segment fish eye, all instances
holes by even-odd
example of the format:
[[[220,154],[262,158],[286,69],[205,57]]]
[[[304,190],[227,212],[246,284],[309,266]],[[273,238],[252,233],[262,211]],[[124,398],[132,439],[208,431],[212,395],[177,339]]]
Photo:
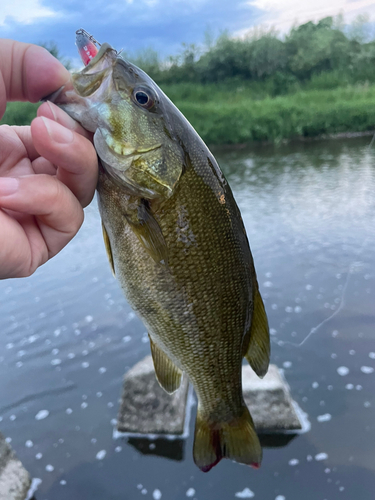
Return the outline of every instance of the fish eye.
[[[142,88],[138,88],[133,91],[133,96],[137,104],[146,109],[151,109],[154,105],[155,103],[155,99],[153,95],[148,89]]]

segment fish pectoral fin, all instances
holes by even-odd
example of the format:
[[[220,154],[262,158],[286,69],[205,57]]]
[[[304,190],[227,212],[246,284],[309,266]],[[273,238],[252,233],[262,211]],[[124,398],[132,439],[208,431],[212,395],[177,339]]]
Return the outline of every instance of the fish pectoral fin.
[[[171,394],[177,390],[180,386],[182,377],[182,372],[170,359],[153,341],[149,335],[150,340],[151,350],[155,371],[156,377],[160,385],[167,393]]]
[[[154,261],[160,264],[167,266],[168,262],[168,249],[161,229],[157,221],[144,201],[142,199],[140,204],[139,204],[136,216],[133,214],[129,217],[127,219],[133,231],[136,235],[144,248]]]
[[[115,275],[115,271],[114,262],[110,241],[108,235],[108,234],[104,225],[102,221],[102,228],[103,236],[105,247],[110,265],[113,275],[114,277]]]
[[[246,351],[245,356],[250,365],[257,375],[262,378],[267,373],[270,359],[270,343],[268,322],[262,298],[258,289],[255,291],[253,315],[250,331],[250,340]]]
[[[238,417],[234,417],[231,421],[219,422],[210,422],[204,418],[198,405],[198,411],[196,420],[193,453],[195,463],[203,472],[207,472],[219,462],[222,458],[226,458],[258,468],[260,465],[262,457],[262,452],[259,440],[255,430],[252,418],[246,406],[243,406],[243,413]]]

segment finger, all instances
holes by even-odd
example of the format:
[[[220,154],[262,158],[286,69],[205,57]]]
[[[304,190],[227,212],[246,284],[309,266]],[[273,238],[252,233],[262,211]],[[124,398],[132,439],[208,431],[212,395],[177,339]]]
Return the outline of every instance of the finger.
[[[29,233],[29,240],[31,257],[27,265],[32,272],[47,259],[57,254],[75,235],[83,222],[83,210],[77,199],[66,186],[50,175],[33,175],[16,178],[0,178],[0,208],[15,211],[19,213],[33,215],[37,218],[39,231],[35,231],[35,223]],[[8,236],[4,243],[10,242]]]
[[[39,107],[37,112],[37,116],[43,116],[52,120],[53,120],[69,129],[74,131],[87,138],[91,140],[93,135],[92,133],[84,129],[80,124],[61,109],[50,101],[47,101]]]
[[[35,174],[42,174],[53,175],[55,176],[57,171],[57,167],[48,160],[42,157],[39,157],[32,162],[32,167]]]
[[[11,128],[18,136],[21,140],[26,151],[28,158],[32,161],[39,157],[39,153],[36,150],[32,138],[31,133],[30,126],[12,126]]]
[[[91,142],[86,138],[75,132],[70,130],[56,122],[44,117],[39,117],[34,119],[31,125],[31,131],[35,146],[39,154],[58,167],[57,178],[71,189],[82,205],[85,206],[89,204],[94,194],[98,176],[98,165],[96,152]]]
[[[12,40],[2,39],[0,42],[0,117],[4,113],[6,102],[12,100],[36,102],[45,96],[56,90],[70,79],[70,75],[67,69],[45,49],[35,45],[18,42]]]

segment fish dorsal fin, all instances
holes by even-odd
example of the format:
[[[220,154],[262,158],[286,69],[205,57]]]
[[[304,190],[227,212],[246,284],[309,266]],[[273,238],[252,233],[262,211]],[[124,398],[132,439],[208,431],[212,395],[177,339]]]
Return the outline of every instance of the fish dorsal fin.
[[[269,364],[270,354],[270,348],[269,329],[268,322],[262,298],[258,289],[256,289],[254,300],[254,305],[249,344],[246,351],[245,356],[251,367],[259,377],[263,377],[267,372]]]
[[[113,256],[110,241],[108,235],[108,234],[102,221],[102,228],[103,236],[105,247],[110,265],[113,275],[114,277],[115,275],[115,270]]]
[[[133,231],[136,235],[147,252],[155,262],[164,265],[168,265],[168,249],[161,229],[157,221],[151,212],[144,200],[141,200],[138,206],[136,213],[133,213],[126,217]]]
[[[182,372],[170,359],[153,341],[149,335],[150,340],[151,350],[155,371],[156,377],[160,385],[167,393],[171,394],[177,390],[180,387],[182,375]]]

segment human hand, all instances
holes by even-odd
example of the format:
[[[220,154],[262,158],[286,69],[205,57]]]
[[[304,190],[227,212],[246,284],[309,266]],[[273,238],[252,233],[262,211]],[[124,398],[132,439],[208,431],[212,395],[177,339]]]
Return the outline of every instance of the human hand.
[[[75,236],[83,221],[83,208],[89,204],[94,194],[98,173],[97,155],[91,141],[91,135],[65,113],[52,103],[46,102],[40,106],[31,126],[18,127],[0,126],[0,279],[29,276],[41,265],[55,255]],[[69,72],[44,48],[0,38],[0,119],[4,113],[7,101],[25,101],[36,102],[65,84],[70,78]]]

